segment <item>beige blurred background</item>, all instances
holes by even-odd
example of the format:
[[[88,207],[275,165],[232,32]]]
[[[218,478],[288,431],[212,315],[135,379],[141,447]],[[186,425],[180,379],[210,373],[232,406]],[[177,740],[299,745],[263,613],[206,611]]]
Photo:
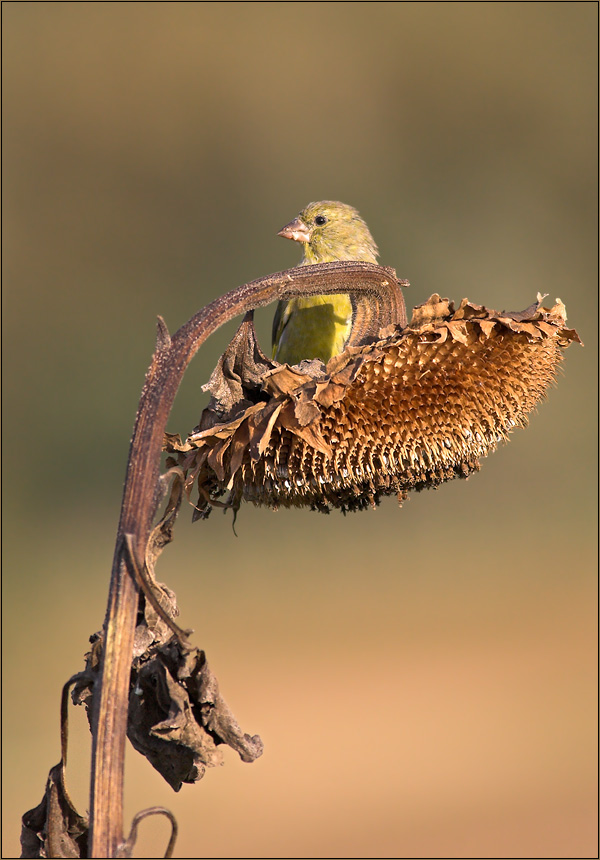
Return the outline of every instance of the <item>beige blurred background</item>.
[[[18,856],[19,817],[41,799],[48,769],[59,759],[58,713],[60,685],[81,666],[88,638],[102,623],[129,438],[160,312],[173,331],[208,301],[239,284],[298,263],[299,249],[274,234],[311,199],[340,199],[359,207],[380,246],[381,259],[411,281],[410,307],[434,292],[499,308],[523,309],[541,292],[561,297],[586,346],[569,348],[558,383],[530,421],[471,478],[354,516],[242,508],[234,537],[229,516],[193,524],[187,510],[157,572],[177,593],[185,625],[192,626],[244,731],[262,735],[266,753],[250,766],[226,750],[224,765],[175,795],[143,759],[128,751],[125,815],[154,803],[171,807],[180,822],[179,857],[596,857],[596,197],[596,3],[340,3],[13,3],[3,5],[4,94],[4,857]],[[200,391],[235,324],[216,334],[190,367],[168,427],[184,434],[195,425],[206,397]],[[69,783],[80,808],[86,809],[89,744],[83,713],[74,711]],[[166,821],[144,824],[135,856],[155,857],[168,838]],[[257,328],[267,348],[271,312],[262,311]]]

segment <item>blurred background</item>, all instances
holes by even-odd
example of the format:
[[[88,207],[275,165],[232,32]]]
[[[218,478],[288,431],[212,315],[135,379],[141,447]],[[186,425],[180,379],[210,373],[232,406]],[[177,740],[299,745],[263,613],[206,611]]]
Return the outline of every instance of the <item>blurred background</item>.
[[[569,348],[557,385],[530,420],[470,478],[353,516],[242,508],[235,529],[220,511],[193,526],[187,509],[156,572],[178,595],[183,624],[193,628],[244,731],[262,735],[266,753],[250,766],[226,749],[225,764],[175,796],[145,760],[128,750],[125,821],[143,807],[160,803],[174,810],[180,825],[177,857],[596,857],[596,249],[597,5],[592,3],[141,3],[16,3],[3,5],[4,187],[4,857],[17,857],[20,815],[40,802],[49,768],[59,760],[59,696],[62,683],[82,667],[89,636],[102,625],[131,428],[161,313],[172,332],[202,306],[236,285],[298,263],[301,250],[275,233],[312,199],[339,199],[358,207],[379,245],[382,261],[410,280],[409,308],[436,292],[502,309],[525,309],[539,292],[561,297],[585,345]],[[169,431],[187,434],[207,400],[200,390],[237,324],[217,332],[191,364],[169,422]],[[84,714],[73,710],[69,786],[82,812],[88,806],[89,741]],[[168,839],[168,824],[144,822],[135,856],[156,857]],[[258,334],[268,350],[271,309],[259,313]]]

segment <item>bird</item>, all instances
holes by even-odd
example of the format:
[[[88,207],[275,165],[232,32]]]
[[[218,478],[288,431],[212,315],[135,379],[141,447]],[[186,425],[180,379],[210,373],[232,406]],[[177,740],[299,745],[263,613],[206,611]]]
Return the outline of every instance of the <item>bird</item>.
[[[352,305],[348,294],[310,296],[279,301],[274,317],[272,330],[273,356],[276,362],[294,365],[305,359],[319,359],[325,363],[343,350],[352,328]],[[277,235],[301,243],[303,247],[303,257],[300,266],[345,260],[377,263],[378,249],[365,222],[354,207],[337,201],[311,202],[290,222],[281,229]]]

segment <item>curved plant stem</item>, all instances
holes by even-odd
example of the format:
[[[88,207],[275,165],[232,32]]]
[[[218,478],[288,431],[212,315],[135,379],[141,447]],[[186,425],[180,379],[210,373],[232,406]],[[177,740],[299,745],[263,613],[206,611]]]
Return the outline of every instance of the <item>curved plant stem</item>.
[[[130,671],[138,603],[138,592],[131,561],[134,552],[140,570],[159,497],[158,488],[161,449],[168,416],[185,370],[192,357],[210,334],[233,317],[275,301],[301,295],[347,293],[351,295],[354,311],[354,325],[350,341],[353,345],[370,336],[376,336],[381,327],[394,323],[405,325],[406,319],[400,284],[393,270],[368,263],[342,262],[295,268],[262,278],[233,290],[204,308],[170,337],[163,320],[159,318],[157,344],[142,392],[131,441],[104,628],[104,642],[100,674],[94,690],[92,720],[93,732],[90,831],[90,857],[115,858],[123,841],[123,780]]]

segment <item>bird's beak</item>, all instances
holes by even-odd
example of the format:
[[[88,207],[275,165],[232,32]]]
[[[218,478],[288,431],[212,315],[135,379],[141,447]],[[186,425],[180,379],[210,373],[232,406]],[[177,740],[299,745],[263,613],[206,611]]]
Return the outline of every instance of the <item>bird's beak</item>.
[[[277,235],[291,240],[303,243],[309,243],[311,234],[310,231],[304,222],[298,217],[297,217],[282,228]]]

